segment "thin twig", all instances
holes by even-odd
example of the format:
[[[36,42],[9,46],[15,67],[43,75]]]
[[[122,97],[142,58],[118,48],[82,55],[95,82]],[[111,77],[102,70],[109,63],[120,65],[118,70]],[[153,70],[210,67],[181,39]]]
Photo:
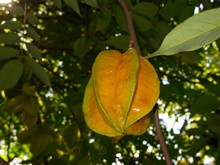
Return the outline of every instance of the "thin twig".
[[[132,13],[129,10],[125,2],[123,1],[125,0],[118,0],[124,12],[127,19],[129,34],[130,32],[130,40],[129,47],[134,47],[136,50],[139,56],[140,55],[141,57],[141,53],[139,45],[137,39],[136,34],[134,28],[132,17]]]
[[[163,136],[160,124],[160,122],[158,114],[158,104],[156,104],[153,109],[154,117],[154,121],[156,129],[156,136],[161,146],[162,151],[165,158],[166,162],[167,165],[172,165],[172,161],[170,156],[165,142]]]

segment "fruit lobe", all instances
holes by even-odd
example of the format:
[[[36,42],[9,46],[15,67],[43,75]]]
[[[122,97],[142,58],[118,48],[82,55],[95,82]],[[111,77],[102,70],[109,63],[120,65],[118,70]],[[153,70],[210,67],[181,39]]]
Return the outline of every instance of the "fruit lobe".
[[[146,132],[150,117],[149,113],[155,104],[159,96],[159,80],[156,72],[153,66],[149,62],[149,61],[139,56],[134,48],[130,48],[123,54],[115,50],[109,50],[103,51],[97,56],[92,68],[92,75],[87,85],[85,92],[83,103],[83,111],[85,120],[90,129],[100,134],[112,137],[121,137],[125,135],[139,135]]]

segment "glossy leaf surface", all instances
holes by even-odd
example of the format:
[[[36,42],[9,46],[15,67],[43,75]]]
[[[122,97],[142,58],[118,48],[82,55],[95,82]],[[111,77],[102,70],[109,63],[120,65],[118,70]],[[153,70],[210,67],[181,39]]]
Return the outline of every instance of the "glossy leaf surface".
[[[148,57],[152,57],[160,55],[172,55],[182,51],[190,51],[194,50],[211,43],[220,37],[220,9],[211,9],[198,14],[191,17],[182,23],[180,24],[169,33],[167,35],[163,41],[160,48],[155,52],[149,56]]]

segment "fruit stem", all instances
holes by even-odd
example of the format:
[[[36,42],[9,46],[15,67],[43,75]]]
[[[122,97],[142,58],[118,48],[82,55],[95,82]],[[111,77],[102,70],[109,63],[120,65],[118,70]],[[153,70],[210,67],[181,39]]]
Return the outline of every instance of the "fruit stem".
[[[162,151],[166,161],[166,165],[172,165],[172,161],[169,153],[165,142],[163,136],[160,124],[160,122],[158,114],[158,108],[159,110],[158,104],[156,104],[153,109],[154,121],[156,129],[156,137],[159,142],[161,146]]]
[[[130,32],[130,37],[129,48],[133,48],[133,46],[136,50],[138,54],[138,55],[142,56],[139,45],[137,39],[134,27],[132,18],[132,14],[129,10],[127,6],[127,5],[124,0],[118,0],[123,10],[123,12],[124,12],[127,19],[129,34]]]

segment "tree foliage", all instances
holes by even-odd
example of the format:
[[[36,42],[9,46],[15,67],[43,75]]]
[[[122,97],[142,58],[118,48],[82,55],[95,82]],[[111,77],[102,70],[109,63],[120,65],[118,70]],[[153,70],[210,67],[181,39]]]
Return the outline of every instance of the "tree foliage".
[[[118,2],[111,0],[45,0],[19,1],[15,0],[9,4],[0,4],[0,88],[1,92],[0,101],[0,145],[0,153],[4,159],[10,162],[18,161],[22,164],[89,164],[110,164],[120,162],[127,164],[166,164],[159,144],[155,136],[155,127],[152,120],[147,133],[141,136],[126,136],[117,143],[106,137],[94,133],[86,126],[82,112],[82,103],[85,87],[91,75],[91,70],[94,60],[100,51],[107,49],[115,49],[123,52],[128,48],[129,34],[125,15]],[[220,39],[199,49],[188,52],[178,52],[173,56],[160,56],[149,59],[156,69],[161,82],[160,98],[158,102],[161,116],[166,119],[161,119],[163,131],[173,163],[202,164],[206,157],[212,158],[216,165],[220,163],[220,131],[218,123],[220,119],[220,58],[219,53]],[[220,4],[219,0],[169,0],[157,1],[125,0],[132,13],[136,33],[142,54],[146,56],[158,50],[164,38],[170,31],[190,17],[194,15],[195,11],[202,12],[209,9],[218,8]],[[198,39],[192,42],[198,42]]]

